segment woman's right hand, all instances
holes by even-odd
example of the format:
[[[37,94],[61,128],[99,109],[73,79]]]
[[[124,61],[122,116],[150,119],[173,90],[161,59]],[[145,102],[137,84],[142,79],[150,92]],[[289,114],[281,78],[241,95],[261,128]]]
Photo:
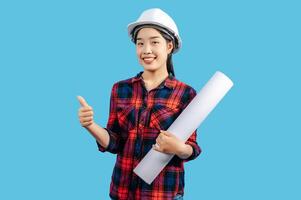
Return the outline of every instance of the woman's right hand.
[[[79,119],[80,122],[83,127],[87,127],[93,124],[94,122],[93,117],[94,113],[93,112],[93,108],[90,106],[88,104],[83,97],[79,96],[77,96],[78,99],[81,106],[78,111],[78,115]]]

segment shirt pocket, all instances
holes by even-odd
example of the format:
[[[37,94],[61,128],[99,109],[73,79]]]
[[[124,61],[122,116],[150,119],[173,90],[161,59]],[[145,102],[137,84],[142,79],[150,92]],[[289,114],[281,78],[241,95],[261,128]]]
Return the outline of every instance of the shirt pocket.
[[[154,128],[160,130],[167,130],[169,127],[175,120],[178,116],[180,114],[181,110],[180,108],[175,106],[173,107],[167,105],[161,104],[157,104],[155,105],[154,105],[151,111],[150,122],[149,124],[150,128]]]
[[[117,104],[117,115],[118,121],[120,128],[121,128],[126,132],[135,128],[135,106],[131,104]]]

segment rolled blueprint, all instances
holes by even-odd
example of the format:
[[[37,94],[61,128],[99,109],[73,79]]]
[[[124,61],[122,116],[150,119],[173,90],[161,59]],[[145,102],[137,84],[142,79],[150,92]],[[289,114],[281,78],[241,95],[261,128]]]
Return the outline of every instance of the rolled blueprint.
[[[188,105],[176,119],[167,130],[181,140],[186,142],[192,134],[200,125],[206,118],[210,112],[211,112],[230,89],[233,85],[233,82],[225,75],[221,72],[217,71],[200,91],[192,100]],[[155,150],[151,149],[134,169],[134,172],[147,183],[150,185],[157,176],[168,163],[174,155],[162,153]]]

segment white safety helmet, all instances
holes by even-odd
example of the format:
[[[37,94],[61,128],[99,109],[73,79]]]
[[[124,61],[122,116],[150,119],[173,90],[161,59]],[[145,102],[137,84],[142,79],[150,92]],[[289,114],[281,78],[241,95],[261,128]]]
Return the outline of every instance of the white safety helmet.
[[[134,38],[138,30],[141,30],[137,28],[139,27],[154,27],[165,33],[170,36],[173,41],[174,45],[173,53],[176,53],[180,48],[182,44],[181,39],[179,35],[178,29],[173,19],[166,13],[160,9],[158,8],[152,8],[154,9],[149,9],[144,11],[140,16],[137,21],[136,21],[132,23],[128,24],[128,34],[133,42],[134,42],[135,38]]]

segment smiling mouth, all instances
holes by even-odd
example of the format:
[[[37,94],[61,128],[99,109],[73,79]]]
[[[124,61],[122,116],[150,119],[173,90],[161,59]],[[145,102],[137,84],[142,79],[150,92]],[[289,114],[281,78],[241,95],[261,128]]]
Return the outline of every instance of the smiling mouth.
[[[149,63],[156,59],[156,57],[146,57],[142,59],[144,60],[143,61],[147,63]]]

